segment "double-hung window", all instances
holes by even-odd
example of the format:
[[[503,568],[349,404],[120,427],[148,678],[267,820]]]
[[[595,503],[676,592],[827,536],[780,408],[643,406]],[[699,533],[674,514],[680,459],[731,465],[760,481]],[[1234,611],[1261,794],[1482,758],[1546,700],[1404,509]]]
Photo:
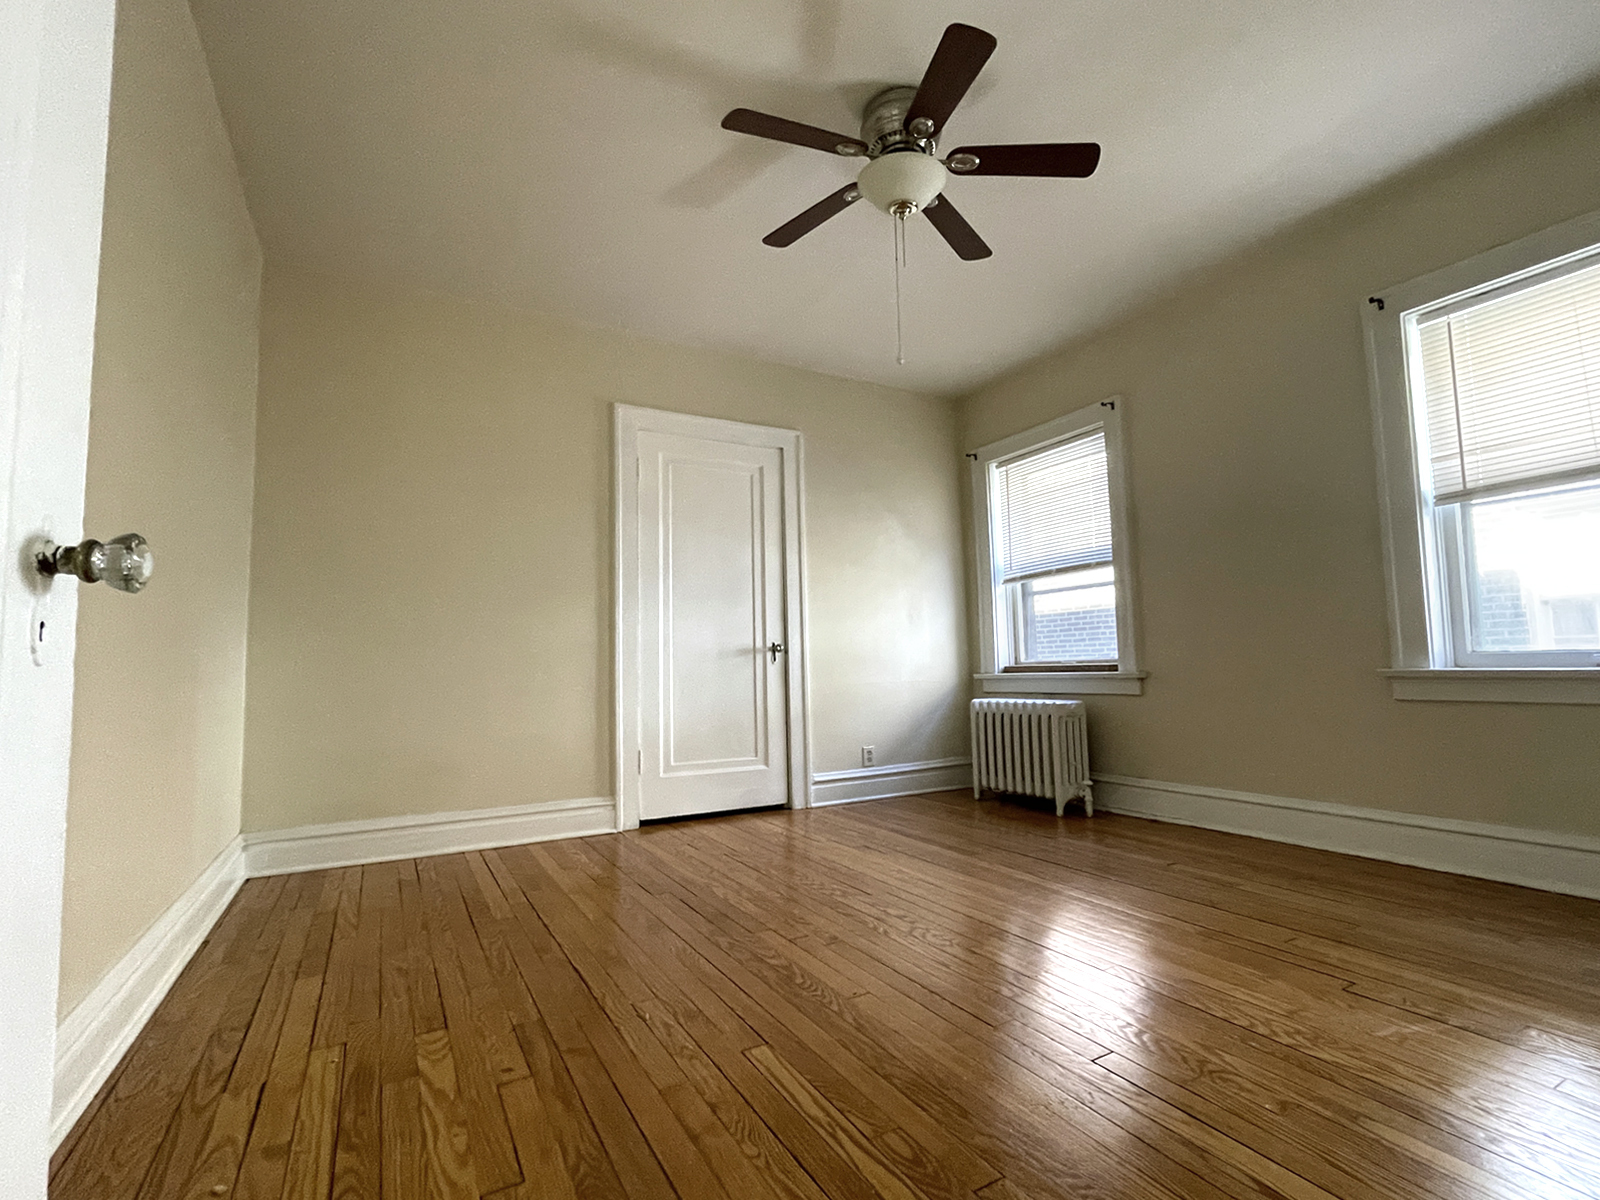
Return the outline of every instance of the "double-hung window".
[[[1600,222],[1591,218],[1569,224],[1372,298],[1367,320],[1385,490],[1396,696],[1401,698],[1600,701]]]
[[[1123,491],[1118,400],[1114,399],[979,450],[974,456],[974,505],[977,516],[984,691],[996,692],[1138,692],[1140,685],[1133,653],[1131,588]]]

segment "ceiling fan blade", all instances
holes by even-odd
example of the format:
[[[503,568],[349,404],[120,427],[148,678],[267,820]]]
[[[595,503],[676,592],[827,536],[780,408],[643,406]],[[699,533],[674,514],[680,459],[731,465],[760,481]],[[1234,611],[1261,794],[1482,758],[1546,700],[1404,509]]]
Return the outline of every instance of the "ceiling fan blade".
[[[997,42],[993,35],[969,25],[954,23],[947,27],[919,86],[915,97],[906,115],[905,124],[908,129],[920,118],[932,122],[934,134],[941,130],[995,49]]]
[[[1092,143],[1019,144],[959,147],[947,157],[955,174],[1087,178],[1095,172],[1101,156],[1101,145]],[[976,166],[964,171],[959,160],[960,156],[976,158]]]
[[[739,107],[729,112],[721,122],[722,128],[763,138],[849,156],[865,155],[868,146],[857,138],[827,131],[820,128]]]
[[[993,252],[945,195],[941,194],[935,203],[923,210],[929,221],[963,260],[974,261],[990,257]]]
[[[812,206],[776,229],[762,239],[764,244],[778,248],[787,247],[831,218],[839,214],[861,197],[858,184],[851,183]]]

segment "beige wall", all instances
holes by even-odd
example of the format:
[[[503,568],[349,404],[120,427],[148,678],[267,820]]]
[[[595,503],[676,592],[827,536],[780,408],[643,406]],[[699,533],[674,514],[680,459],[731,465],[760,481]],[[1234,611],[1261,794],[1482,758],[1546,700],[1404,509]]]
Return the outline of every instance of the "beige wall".
[[[1374,453],[1359,308],[1367,295],[1600,206],[1600,94],[1565,103],[1271,241],[1099,335],[1031,364],[972,397],[963,407],[966,446],[984,444],[1118,392],[1123,396],[1141,601],[1146,695],[1090,699],[1096,771],[1552,830],[1600,834],[1600,707],[1394,701],[1380,672],[1389,662]]]
[[[948,402],[427,294],[343,283],[274,267],[264,288],[244,824],[251,829],[611,795],[611,405],[615,401],[801,429],[805,439],[815,769],[858,767],[860,745],[875,744],[881,764],[962,754],[966,687],[954,411]]]
[[[68,1012],[239,831],[260,255],[189,10],[183,0],[120,0],[117,20],[85,514],[86,533],[105,538],[135,529],[151,540],[157,571],[146,591],[136,597],[86,585],[80,603],[62,955],[61,1012]]]

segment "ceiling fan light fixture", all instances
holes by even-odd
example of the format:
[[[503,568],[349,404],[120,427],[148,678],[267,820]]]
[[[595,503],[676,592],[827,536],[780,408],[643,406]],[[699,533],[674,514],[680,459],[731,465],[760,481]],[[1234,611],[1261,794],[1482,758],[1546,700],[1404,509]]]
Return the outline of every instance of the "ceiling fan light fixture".
[[[731,110],[721,122],[724,129],[789,144],[871,159],[855,185],[847,185],[777,228],[761,240],[771,247],[789,247],[864,196],[877,208],[897,218],[896,238],[903,238],[905,218],[920,210],[960,259],[971,262],[992,256],[989,247],[942,192],[948,174],[1080,179],[1094,174],[1102,155],[1099,143],[1034,143],[963,146],[938,161],[935,141],[997,46],[993,34],[959,22],[948,25],[918,86],[888,86],[866,101],[859,139],[745,108]]]
[[[909,150],[884,154],[867,164],[859,176],[858,183],[863,197],[886,213],[893,213],[897,206],[912,205],[911,211],[922,211],[944,189],[948,176],[945,166],[931,155]]]

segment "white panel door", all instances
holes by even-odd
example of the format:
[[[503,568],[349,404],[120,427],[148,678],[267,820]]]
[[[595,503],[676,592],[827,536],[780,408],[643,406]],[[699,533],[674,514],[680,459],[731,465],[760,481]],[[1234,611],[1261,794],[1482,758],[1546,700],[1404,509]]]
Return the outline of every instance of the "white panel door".
[[[786,697],[788,657],[784,625],[783,459],[779,448],[640,430],[638,437],[640,630],[640,818],[652,819],[785,804],[789,795]]]
[[[31,567],[41,539],[75,544],[81,536],[114,19],[112,0],[7,0],[0,4],[0,881],[0,1195],[7,1200],[45,1200],[50,1155],[64,852],[71,737],[77,582],[67,577],[47,582]]]

